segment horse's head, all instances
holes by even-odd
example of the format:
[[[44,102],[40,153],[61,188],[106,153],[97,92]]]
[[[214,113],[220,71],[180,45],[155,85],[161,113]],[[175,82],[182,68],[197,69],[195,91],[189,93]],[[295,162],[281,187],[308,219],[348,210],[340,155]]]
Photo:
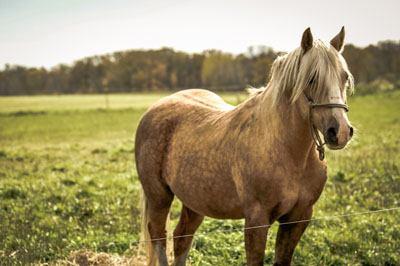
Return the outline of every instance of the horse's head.
[[[343,48],[345,32],[343,27],[339,33],[330,42],[329,47],[319,40],[314,40],[309,28],[303,33],[300,50],[298,65],[298,74],[296,82],[298,90],[294,92],[293,96],[302,103],[303,114],[308,116],[310,126],[313,130],[322,132],[325,142],[330,149],[341,149],[346,145],[353,135],[353,129],[346,115],[348,108],[346,104],[347,100],[346,90],[353,87],[353,79],[345,61],[341,54]],[[300,93],[304,96],[299,95]]]

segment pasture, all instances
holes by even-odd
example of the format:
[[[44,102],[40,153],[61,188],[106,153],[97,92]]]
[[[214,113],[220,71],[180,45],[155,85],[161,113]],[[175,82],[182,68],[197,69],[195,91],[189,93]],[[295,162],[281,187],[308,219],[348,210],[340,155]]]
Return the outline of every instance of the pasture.
[[[72,251],[88,248],[96,252],[105,252],[128,256],[136,255],[136,245],[131,243],[140,239],[140,215],[139,182],[135,171],[134,154],[134,133],[140,118],[148,106],[166,94],[130,94],[126,95],[109,95],[107,100],[104,95],[43,96],[19,97],[0,97],[0,265],[19,265],[49,263],[60,263],[68,258]],[[343,151],[327,151],[328,172],[329,176],[324,192],[314,208],[314,218],[400,207],[400,90],[394,92],[363,96],[352,96],[349,100],[349,119],[356,128],[356,139]],[[400,265],[400,211],[395,211],[353,216],[338,219],[320,220],[311,223],[296,249],[293,265]],[[197,233],[211,233],[196,237],[189,258],[191,265],[245,265],[243,231],[229,231],[243,226],[243,221],[205,219]],[[268,234],[265,263],[272,264],[274,242],[277,226],[272,226]],[[244,94],[224,93],[223,98],[231,104],[237,104],[248,97]],[[179,202],[175,201],[171,215],[172,225],[176,224],[179,214]]]

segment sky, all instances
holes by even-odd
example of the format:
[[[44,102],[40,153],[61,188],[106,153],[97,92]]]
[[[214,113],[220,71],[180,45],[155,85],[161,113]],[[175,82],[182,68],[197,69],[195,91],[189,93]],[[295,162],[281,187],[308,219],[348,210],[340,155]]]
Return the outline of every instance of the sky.
[[[400,0],[392,0],[369,1],[363,0],[303,0],[299,1],[277,0],[139,0],[0,0],[0,70],[7,64],[51,68],[61,63],[71,64],[76,60],[95,55],[100,55],[128,49],[157,49],[163,47],[170,47],[176,50],[192,53],[212,49],[216,49],[237,54],[246,52],[249,46],[269,46],[278,51],[290,51],[299,46],[302,34],[310,26],[315,38],[328,41],[339,32],[343,25],[346,29],[346,42],[362,47],[384,40],[400,40]]]

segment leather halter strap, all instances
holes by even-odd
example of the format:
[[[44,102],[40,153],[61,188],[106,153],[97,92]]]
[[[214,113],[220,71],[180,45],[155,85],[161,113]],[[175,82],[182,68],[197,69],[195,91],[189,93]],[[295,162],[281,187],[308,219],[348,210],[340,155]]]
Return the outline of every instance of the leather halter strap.
[[[317,149],[319,153],[319,158],[321,161],[324,160],[325,156],[325,150],[323,146],[327,143],[323,143],[321,139],[317,129],[313,123],[312,122],[312,109],[315,108],[343,108],[347,113],[349,110],[348,104],[330,103],[324,104],[314,103],[312,99],[308,98],[304,92],[304,95],[308,103],[309,109],[308,123],[309,125],[311,135],[313,140],[316,145]]]

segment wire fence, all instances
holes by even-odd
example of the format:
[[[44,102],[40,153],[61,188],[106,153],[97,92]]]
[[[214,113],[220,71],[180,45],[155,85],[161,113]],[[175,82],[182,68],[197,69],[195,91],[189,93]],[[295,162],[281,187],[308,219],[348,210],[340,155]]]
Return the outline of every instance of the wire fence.
[[[246,227],[241,227],[229,229],[212,231],[199,233],[182,235],[178,236],[167,236],[167,237],[148,240],[140,240],[134,241],[127,243],[128,242],[120,243],[113,243],[113,245],[124,245],[129,244],[134,245],[138,245],[141,243],[156,241],[173,239],[191,237],[200,237],[212,234],[223,233],[228,233],[248,230],[262,228],[270,227],[274,226],[295,224],[299,223],[312,222],[324,220],[329,220],[355,216],[362,215],[373,214],[385,212],[396,211],[400,210],[400,207],[394,207],[392,208],[384,209],[352,213],[330,216],[319,217],[308,219],[287,222],[279,223],[268,224],[256,226]],[[97,247],[106,247],[109,245],[99,245]]]

